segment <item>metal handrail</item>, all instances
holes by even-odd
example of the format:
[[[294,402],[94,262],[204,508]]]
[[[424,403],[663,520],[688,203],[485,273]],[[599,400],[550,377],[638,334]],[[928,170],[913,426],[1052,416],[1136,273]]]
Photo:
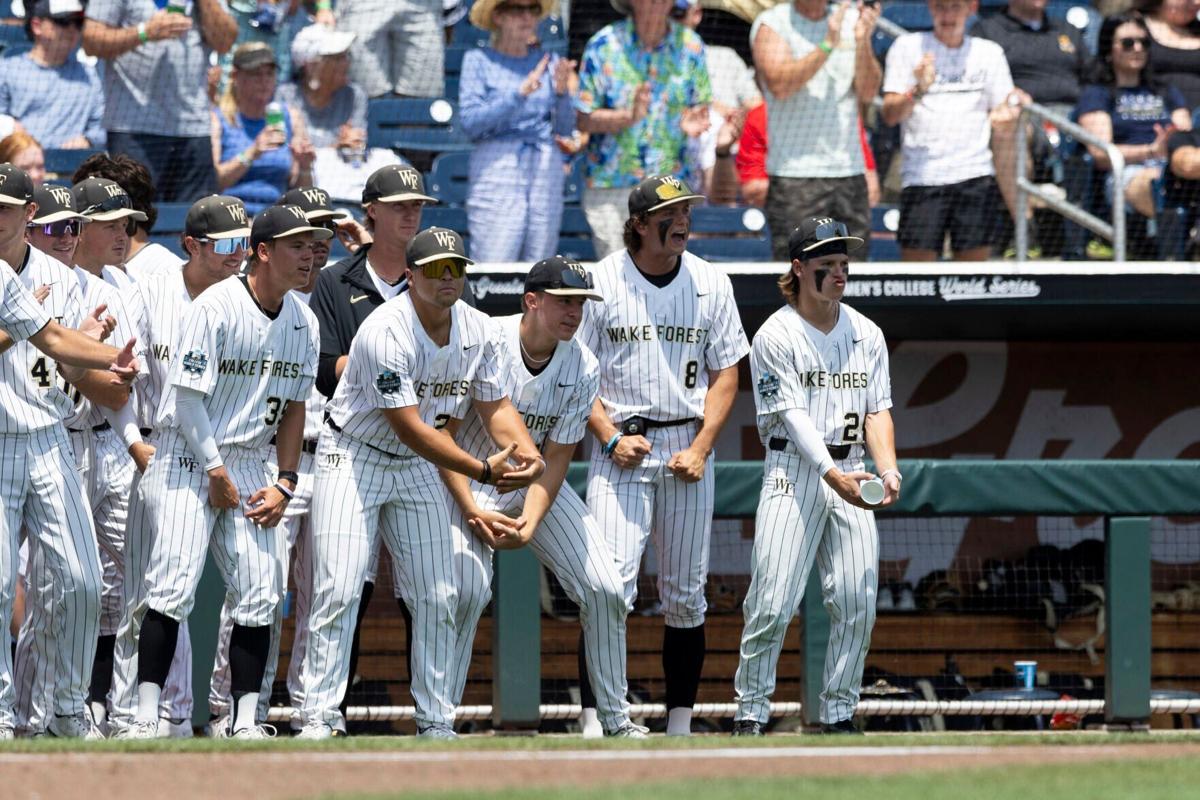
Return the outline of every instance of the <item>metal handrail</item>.
[[[1116,146],[1100,139],[1064,116],[1036,103],[1029,103],[1023,107],[1018,123],[1016,142],[1016,184],[1017,188],[1015,229],[1017,262],[1025,262],[1028,257],[1028,204],[1030,195],[1037,197],[1047,206],[1068,219],[1111,241],[1114,262],[1124,262],[1126,254],[1126,214],[1123,175],[1125,167],[1124,157]],[[1047,192],[1026,178],[1028,155],[1027,125],[1031,119],[1049,121],[1061,131],[1084,143],[1104,150],[1110,161],[1114,187],[1111,225],[1083,208]]]

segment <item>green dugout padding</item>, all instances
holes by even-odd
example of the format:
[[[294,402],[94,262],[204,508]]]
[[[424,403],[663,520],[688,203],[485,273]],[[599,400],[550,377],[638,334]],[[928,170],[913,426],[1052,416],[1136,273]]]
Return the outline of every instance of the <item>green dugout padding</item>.
[[[1095,515],[1107,517],[1106,538],[1109,564],[1122,566],[1108,571],[1108,638],[1106,650],[1108,717],[1115,721],[1135,721],[1149,717],[1150,661],[1149,516],[1200,514],[1200,461],[1030,461],[902,460],[899,465],[904,477],[902,501],[887,513],[917,515]],[[495,647],[494,721],[504,726],[523,727],[533,724],[540,676],[538,583],[535,563],[519,550],[498,564],[495,589]],[[197,725],[207,720],[207,689],[216,643],[216,615],[225,591],[210,562],[202,578],[191,620]],[[755,514],[763,472],[762,462],[717,462],[716,516],[750,518]],[[814,722],[828,623],[816,585],[810,585],[804,610],[803,656],[810,679],[804,686],[805,716]],[[572,463],[567,479],[581,496],[586,492],[587,463]]]

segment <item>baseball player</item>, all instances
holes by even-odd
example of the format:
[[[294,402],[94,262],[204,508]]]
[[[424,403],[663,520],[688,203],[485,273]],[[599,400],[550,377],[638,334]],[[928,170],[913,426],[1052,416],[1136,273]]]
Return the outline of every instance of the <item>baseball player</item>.
[[[179,622],[189,615],[209,544],[234,601],[234,625],[229,644],[233,739],[261,739],[273,735],[273,728],[257,724],[255,718],[270,642],[270,628],[281,593],[276,527],[295,488],[304,421],[304,403],[315,379],[318,344],[317,322],[307,307],[289,292],[307,282],[312,263],[312,240],[331,238],[329,230],[310,226],[301,208],[287,205],[267,208],[252,222],[249,273],[228,278],[203,292],[187,310],[156,419],[160,434],[155,456],[138,489],[154,530],[138,644],[138,705],[129,738],[152,738],[157,735],[159,699],[175,649]],[[271,480],[263,451],[273,434],[276,438],[279,478]]]
[[[572,454],[583,437],[599,385],[599,369],[594,357],[574,337],[587,301],[600,301],[590,274],[579,264],[558,256],[537,263],[525,278],[524,313],[494,321],[503,386],[548,463],[546,472],[526,490],[505,495],[462,474],[442,471],[454,503],[450,508],[458,588],[457,634],[453,702],[461,703],[478,619],[491,598],[492,551],[529,545],[543,564],[553,572],[578,606],[600,720],[607,735],[644,739],[645,729],[629,721],[627,700],[624,589],[601,532],[578,494],[563,485]],[[453,418],[447,428],[466,451],[483,459],[494,445],[480,416],[472,409],[464,422]]]
[[[444,487],[436,467],[463,473],[506,489],[522,488],[541,474],[545,464],[501,385],[495,342],[488,317],[460,301],[468,260],[461,237],[455,231],[434,227],[415,235],[407,248],[409,290],[384,304],[365,321],[354,339],[319,441],[312,515],[314,587],[309,626],[309,645],[301,672],[306,738],[326,738],[345,729],[340,707],[349,681],[348,663],[355,616],[371,552],[380,536],[391,553],[398,584],[413,615],[412,686],[418,734],[430,738],[454,738],[451,670],[454,664],[456,592],[453,564],[454,551]],[[505,448],[482,461],[458,447],[445,429],[452,418],[462,418],[472,401],[486,422],[490,435]]]
[[[306,404],[304,436],[294,497],[289,502],[282,521],[286,536],[276,537],[284,570],[282,586],[287,589],[290,564],[295,588],[292,616],[295,623],[287,680],[292,710],[291,727],[297,731],[302,727],[300,673],[308,638],[307,629],[312,584],[309,514],[314,478],[313,469],[318,437],[323,423],[325,397],[314,387]],[[226,717],[229,712],[228,638],[232,630],[231,606],[227,597],[221,611],[219,637],[209,701],[212,720],[209,726],[210,733],[219,737],[228,727]],[[327,228],[335,235],[355,232],[356,225],[347,212],[334,210],[327,192],[314,186],[288,190],[279,203],[295,205],[303,209],[310,224]],[[269,709],[279,654],[283,615],[281,603],[272,626],[271,644],[260,699],[258,718],[264,722]],[[307,305],[317,280],[329,257],[331,239],[313,242],[313,266],[307,283],[292,292]],[[267,453],[272,469],[278,471],[269,447]]]
[[[120,351],[63,327],[55,321],[81,319],[78,278],[61,263],[25,243],[26,227],[36,214],[32,182],[24,171],[5,163],[0,167],[0,260],[6,264],[1,274],[5,285],[3,334],[0,338],[0,448],[3,457],[0,472],[0,496],[4,509],[0,532],[0,618],[10,618],[19,534],[23,526],[40,551],[56,588],[61,635],[53,641],[50,655],[60,675],[53,692],[54,714],[47,720],[47,731],[55,736],[81,737],[90,733],[85,711],[87,682],[95,652],[100,600],[100,569],[95,537],[85,495],[62,421],[71,415],[74,405],[60,384],[59,374],[72,383],[84,377],[78,367],[101,369],[110,364],[127,383],[136,367],[131,341]],[[13,738],[14,689],[11,650],[0,647],[0,739]],[[34,289],[49,288],[40,307],[30,308]]]
[[[653,537],[659,560],[658,590],[665,617],[663,655],[669,735],[690,735],[691,718],[705,654],[705,595],[714,494],[711,466],[714,441],[729,415],[737,388],[737,364],[749,350],[728,276],[685,250],[690,232],[690,207],[702,198],[675,177],[661,176],[644,179],[629,195],[624,250],[609,255],[595,267],[596,289],[606,300],[586,305],[580,335],[602,365],[599,395],[588,425],[599,446],[593,446],[587,493],[588,504],[618,564],[628,608],[634,607],[639,569],[648,537]],[[589,682],[581,676],[585,735],[594,735],[593,700],[586,691]]]
[[[186,216],[182,244],[189,257],[181,269],[138,282],[125,296],[132,327],[138,337],[144,368],[137,385],[137,419],[119,426],[137,468],[132,488],[125,554],[126,593],[115,649],[113,687],[109,695],[113,728],[119,737],[127,735],[137,710],[138,638],[148,587],[146,581],[154,530],[138,488],[159,443],[155,414],[166,389],[181,322],[194,300],[211,287],[238,273],[246,254],[250,231],[242,201],[232,197],[214,195],[193,203]],[[183,620],[158,709],[159,737],[191,735],[192,697],[191,652],[187,624]]]
[[[764,478],[757,511],[750,586],[743,606],[745,621],[735,682],[738,707],[733,735],[760,735],[769,715],[769,701],[775,687],[776,667],[787,626],[799,606],[814,559],[819,566],[824,602],[833,620],[825,664],[820,716],[824,732],[855,733],[851,720],[856,706],[875,613],[878,554],[877,530],[871,508],[860,496],[859,481],[875,478],[863,470],[864,446],[877,463],[886,490],[880,507],[898,499],[902,477],[896,468],[887,346],[879,327],[841,302],[849,272],[848,252],[862,244],[861,238],[849,236],[845,224],[829,218],[808,218],[789,237],[790,270],[778,281],[788,305],[773,314],[755,334],[751,358],[759,436],[767,450]]]

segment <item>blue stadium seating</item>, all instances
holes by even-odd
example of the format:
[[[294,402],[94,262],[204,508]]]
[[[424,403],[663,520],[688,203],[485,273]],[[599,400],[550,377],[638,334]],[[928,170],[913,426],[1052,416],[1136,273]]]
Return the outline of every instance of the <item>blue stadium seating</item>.
[[[596,255],[592,237],[592,233],[582,208],[575,206],[564,207],[557,251],[560,255],[580,261],[594,261]]]
[[[899,209],[893,205],[878,205],[872,209],[871,240],[869,244],[869,261],[900,261],[900,248],[895,236],[898,227]]]
[[[368,146],[426,152],[470,151],[472,145],[457,127],[457,103],[443,99],[404,98],[378,98],[368,102]]]
[[[173,203],[159,203],[155,204],[157,216],[153,231],[154,235],[167,235],[176,237],[184,231],[186,216],[191,203]]]
[[[756,208],[736,207],[701,206],[693,209],[691,215],[691,234],[687,250],[710,261],[728,262],[735,261],[769,261],[771,257],[770,233],[762,211]]]
[[[433,227],[445,227],[460,233],[465,238],[469,235],[466,210],[460,207],[440,205],[428,205],[423,208],[421,218],[421,230]]]
[[[66,149],[48,148],[43,151],[46,171],[51,174],[63,177],[69,181],[71,177],[80,164],[90,156],[104,151],[95,149]]]

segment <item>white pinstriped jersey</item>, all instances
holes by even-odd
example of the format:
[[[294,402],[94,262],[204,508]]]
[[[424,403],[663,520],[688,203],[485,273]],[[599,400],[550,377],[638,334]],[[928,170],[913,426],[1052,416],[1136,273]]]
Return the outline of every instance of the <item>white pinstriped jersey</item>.
[[[284,296],[279,314],[272,320],[256,303],[242,276],[232,276],[208,288],[191,304],[182,322],[181,332],[174,345],[167,385],[157,415],[158,428],[176,428],[175,409],[176,386],[202,392],[217,446],[236,445],[256,449],[264,448],[276,431],[288,401],[305,402],[315,380],[319,346],[317,320],[307,306],[288,293]]]
[[[80,282],[84,310],[87,314],[101,304],[107,305],[106,314],[113,316],[116,326],[107,343],[119,348],[123,347],[128,340],[136,335],[131,326],[131,318],[120,291],[114,280],[133,286],[123,274],[118,278],[110,274],[120,271],[108,267],[104,268],[104,281],[80,267],[75,267],[74,271]],[[68,420],[68,428],[94,427],[105,422],[103,414],[93,403],[79,396],[77,390],[72,390],[71,395],[76,404],[76,417],[81,409],[85,413],[81,418]]]
[[[102,276],[105,282],[115,287],[120,292],[128,291],[136,282],[121,267],[108,266],[102,267]]]
[[[562,444],[574,444],[584,437],[587,423],[599,386],[599,368],[594,356],[575,339],[558,344],[550,361],[537,376],[530,374],[520,353],[519,328],[522,314],[492,320],[499,341],[498,356],[501,384],[522,417],[536,445],[542,450],[548,440]],[[494,453],[497,449],[477,412],[471,408],[456,438],[462,449],[482,460]],[[473,489],[496,496],[495,487],[473,482]]]
[[[0,420],[0,433],[10,434],[30,432],[58,424],[69,418],[74,410],[74,403],[64,390],[56,362],[39,351],[28,341],[19,341],[0,356],[0,406],[10,411]],[[71,270],[54,258],[27,245],[27,258],[16,278],[30,293],[42,285],[50,287],[50,294],[41,305],[49,317],[70,328],[78,327],[83,314],[82,296],[78,280]]]
[[[33,296],[22,284],[17,276],[5,261],[0,260],[0,329],[16,342],[20,343],[37,333],[50,321],[51,315]],[[0,420],[18,411],[15,407],[11,407],[4,403],[0,403]],[[4,428],[7,423],[0,423],[0,428]]]
[[[303,439],[315,441],[319,436],[323,424],[323,416],[327,401],[324,395],[317,390],[315,384],[306,401],[306,412]],[[293,290],[292,294],[306,306],[310,304],[312,294]]]
[[[888,348],[881,330],[873,322],[843,303],[836,326],[826,335],[807,323],[793,307],[785,306],[770,316],[755,335],[751,355],[759,436],[765,445],[771,437],[789,438],[781,413],[795,408],[806,412],[825,442],[832,445],[853,444],[852,458],[860,458],[865,415],[892,407]]]
[[[464,418],[470,400],[493,401],[506,397],[498,372],[497,346],[490,318],[460,300],[452,308],[450,336],[447,346],[439,348],[428,336],[413,307],[409,291],[381,304],[365,321],[352,341],[344,374],[327,408],[333,421],[348,436],[376,448],[402,457],[415,454],[399,441],[380,409],[418,406],[422,421],[440,429],[452,418]]]
[[[182,270],[172,274],[158,275],[136,283],[123,294],[124,305],[129,315],[132,334],[138,339],[135,347],[141,370],[136,387],[137,408],[139,425],[143,427],[154,427],[158,407],[166,387],[174,345],[179,332],[180,324],[192,302],[184,283]]]
[[[167,248],[157,243],[149,243],[128,260],[124,265],[125,272],[132,281],[140,282],[159,275],[169,275],[179,271],[185,261],[177,256]]]
[[[634,415],[661,421],[703,417],[709,370],[718,370],[735,365],[750,350],[728,276],[705,260],[685,251],[678,273],[666,287],[658,288],[645,279],[624,249],[605,258],[593,268],[596,289],[606,300],[586,302],[579,336],[602,365],[599,395],[610,418],[618,423]]]

